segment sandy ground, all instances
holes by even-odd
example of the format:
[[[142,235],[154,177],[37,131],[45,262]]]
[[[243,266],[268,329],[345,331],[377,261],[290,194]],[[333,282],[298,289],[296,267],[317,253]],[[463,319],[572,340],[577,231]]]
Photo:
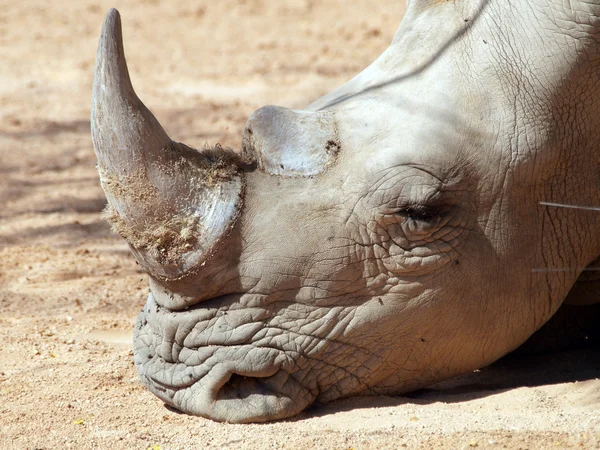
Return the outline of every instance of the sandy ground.
[[[105,11],[115,5],[123,14],[125,45],[135,87],[173,138],[201,148],[206,142],[238,147],[245,118],[264,103],[300,107],[352,77],[388,45],[402,15],[404,1],[279,0],[163,1],[20,0],[0,0],[0,343],[0,449],[109,448],[122,449],[259,448],[600,448],[600,351],[589,350],[542,357],[514,357],[476,373],[406,397],[353,399],[311,409],[293,420],[263,425],[226,425],[183,415],[167,408],[138,382],[133,365],[130,340],[134,320],[148,293],[146,276],[138,269],[126,246],[99,217],[105,202],[98,180],[89,132],[90,93],[97,40]]]

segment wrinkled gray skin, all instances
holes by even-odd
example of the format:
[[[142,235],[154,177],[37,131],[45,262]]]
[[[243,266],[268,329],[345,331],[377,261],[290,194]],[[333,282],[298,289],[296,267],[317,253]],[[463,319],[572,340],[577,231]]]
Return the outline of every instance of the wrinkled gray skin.
[[[350,82],[299,112],[267,106],[250,116],[243,138],[243,155],[251,164],[230,162],[234,170],[217,183],[190,181],[192,174],[207,174],[215,160],[190,163],[191,170],[166,170],[197,159],[197,153],[171,141],[132,91],[122,52],[119,13],[109,11],[98,53],[92,117],[93,136],[104,189],[117,215],[113,221],[151,277],[151,293],[136,325],[134,343],[135,362],[142,381],[165,402],[185,412],[228,422],[264,421],[292,416],[312,404],[352,395],[404,393],[487,365],[522,344],[556,312],[582,272],[593,283],[592,272],[583,272],[600,254],[600,186],[600,2],[555,0],[412,0],[391,46],[374,63]],[[131,238],[158,228],[167,216],[193,217],[192,228],[170,230],[184,235],[184,250],[168,257],[169,243]],[[154,192],[151,200],[139,194],[137,182]],[[599,299],[572,296],[572,302],[593,303]]]

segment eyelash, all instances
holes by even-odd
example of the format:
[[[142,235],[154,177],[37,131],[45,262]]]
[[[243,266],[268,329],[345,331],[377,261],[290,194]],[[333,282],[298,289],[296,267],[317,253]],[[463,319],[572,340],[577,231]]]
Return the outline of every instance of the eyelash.
[[[419,206],[417,207],[406,207],[396,211],[396,215],[407,218],[414,221],[425,222],[431,222],[439,217],[440,211],[436,208]]]

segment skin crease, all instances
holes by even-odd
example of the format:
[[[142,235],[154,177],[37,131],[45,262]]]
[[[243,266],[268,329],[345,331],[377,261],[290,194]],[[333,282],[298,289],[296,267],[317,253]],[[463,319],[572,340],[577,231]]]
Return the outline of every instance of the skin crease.
[[[318,175],[285,177],[254,169],[244,173],[244,204],[235,224],[203,266],[176,279],[153,276],[149,301],[139,317],[134,337],[135,361],[142,380],[164,401],[186,412],[228,422],[266,421],[292,416],[311,404],[359,394],[400,394],[486,365],[520,345],[555,313],[584,268],[600,255],[600,215],[594,211],[543,206],[541,202],[586,206],[600,204],[599,152],[600,106],[600,6],[591,3],[542,0],[523,2],[477,1],[437,2],[413,0],[391,47],[354,80],[306,108],[317,116],[324,111],[333,116],[340,149],[333,162]],[[268,140],[269,127],[260,114],[250,117],[244,141],[246,155],[262,155],[251,133]],[[301,137],[290,136],[290,146],[302,147]],[[574,268],[562,271],[534,271],[538,268]]]

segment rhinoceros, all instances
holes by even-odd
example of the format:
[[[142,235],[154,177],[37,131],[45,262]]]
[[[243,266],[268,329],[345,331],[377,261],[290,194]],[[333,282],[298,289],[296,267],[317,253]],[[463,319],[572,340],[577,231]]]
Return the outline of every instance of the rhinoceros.
[[[599,302],[592,289],[576,289],[584,281],[598,289],[600,281],[593,271],[600,263],[600,2],[580,0],[412,0],[390,47],[357,77],[301,110],[265,105],[248,118],[239,152],[216,146],[199,151],[171,140],[133,90],[124,56],[120,16],[114,9],[106,17],[97,53],[91,122],[100,180],[108,201],[107,217],[149,276],[150,294],[134,329],[134,360],[142,382],[166,404],[190,414],[228,422],[257,422],[291,417],[311,405],[354,395],[396,395],[484,367],[516,348],[547,322],[565,301],[582,304]]]

